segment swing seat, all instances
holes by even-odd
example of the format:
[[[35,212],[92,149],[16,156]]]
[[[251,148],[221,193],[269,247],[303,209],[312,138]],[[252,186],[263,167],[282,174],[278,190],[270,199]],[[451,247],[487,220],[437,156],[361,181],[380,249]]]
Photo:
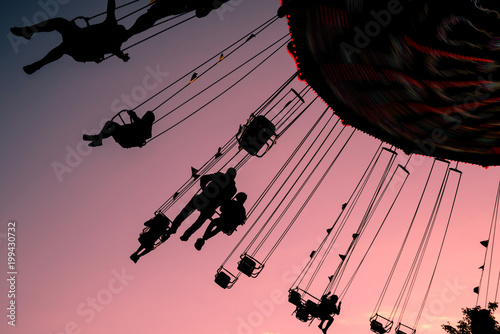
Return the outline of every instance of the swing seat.
[[[162,212],[156,212],[154,217],[145,223],[146,226],[141,232],[138,239],[141,244],[147,248],[155,249],[157,247],[162,243],[161,238],[164,235],[151,235],[150,230],[152,226],[162,226],[164,230],[168,230],[171,226],[171,222],[169,218],[165,216]]]
[[[221,271],[216,274],[215,279],[216,284],[217,284],[224,289],[227,289],[231,281],[231,280],[230,276],[226,274],[227,273]]]
[[[415,334],[416,332],[416,330],[410,327],[403,324],[399,323],[395,330],[395,333],[398,334]],[[405,331],[401,330],[404,329]]]
[[[315,302],[311,300],[307,300],[304,308],[307,313],[313,317],[317,317],[318,311],[318,304]]]
[[[273,136],[276,136],[274,124],[264,116],[260,115],[255,117],[244,126],[241,135],[237,139],[239,146],[253,156],[262,157],[265,153],[258,155],[258,153],[264,145],[267,145],[266,153],[270,148],[272,146],[267,143]]]
[[[306,311],[304,307],[300,306],[298,306],[296,310],[295,315],[297,319],[303,322],[306,322],[310,320],[310,316],[308,312]]]
[[[157,212],[156,214],[155,212],[155,217],[152,218],[152,220],[155,224],[164,225],[168,228],[169,227],[171,226],[171,222],[169,218],[164,215],[165,214],[161,212]]]
[[[289,293],[288,300],[290,303],[298,307],[299,307],[302,305],[302,301],[301,296],[299,292],[295,290],[291,290]]]
[[[148,235],[149,227],[145,227],[140,234],[138,240],[139,241],[141,245],[145,246],[147,248],[153,247],[156,240],[152,240],[152,238]]]
[[[253,271],[255,270],[256,266],[256,262],[252,259],[245,255],[238,263],[238,265],[237,269],[241,272],[249,277],[252,277]]]
[[[220,226],[223,233],[229,236],[233,234],[236,230],[236,227],[234,226],[227,225],[223,225],[221,226]]]
[[[370,323],[370,327],[371,331],[372,331],[379,334],[383,334],[387,333],[387,331],[384,327],[380,322],[376,320],[372,320]]]
[[[236,224],[233,222],[227,222],[219,221],[218,224],[219,227],[223,233],[229,236],[236,231],[237,227],[243,224]]]

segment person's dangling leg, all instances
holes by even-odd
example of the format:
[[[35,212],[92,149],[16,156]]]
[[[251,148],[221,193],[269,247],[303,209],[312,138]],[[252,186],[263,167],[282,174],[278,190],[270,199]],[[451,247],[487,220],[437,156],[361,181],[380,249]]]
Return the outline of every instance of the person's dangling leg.
[[[192,214],[195,210],[194,202],[193,198],[192,198],[181,211],[174,219],[172,223],[172,225],[167,231],[167,235],[175,234],[178,228],[187,217]]]
[[[332,324],[334,319],[332,318],[334,317],[329,316],[326,320],[327,323],[326,324],[323,328],[322,330],[324,334],[326,334],[328,329]]]
[[[223,230],[217,225],[217,222],[221,219],[219,218],[218,218],[211,221],[202,237],[197,239],[195,243],[195,247],[197,250],[201,250],[201,249],[205,243],[205,241],[211,238]]]
[[[131,28],[127,30],[127,39],[134,35],[138,34],[150,28],[154,25],[156,21],[162,18],[167,16],[167,15],[162,8],[165,6],[160,6],[157,4],[155,4],[144,14],[140,16],[132,26]]]
[[[203,225],[205,221],[211,217],[215,212],[216,208],[212,208],[208,207],[201,211],[199,216],[195,222],[188,228],[180,238],[183,241],[187,241],[191,235],[197,231]]]
[[[29,40],[33,34],[37,32],[46,32],[57,31],[63,35],[70,31],[74,30],[76,26],[73,22],[63,18],[57,17],[36,24],[31,26],[19,27],[15,27],[11,28],[11,32],[17,36],[24,37]]]
[[[205,240],[207,240],[211,238],[217,234],[222,231],[218,225],[219,220],[220,222],[220,217],[216,219],[212,220],[205,231],[205,232],[202,237]]]
[[[133,253],[130,257],[131,261],[132,260],[135,264],[139,258],[140,258],[139,253],[142,249],[145,249],[145,247],[141,244],[137,250],[137,251]]]
[[[153,250],[153,248],[144,248],[144,251],[136,256],[138,256],[138,258],[139,258],[147,254]]]
[[[60,44],[59,46],[51,50],[45,57],[38,61],[32,64],[23,67],[23,69],[27,74],[31,74],[35,72],[44,66],[61,58],[66,52],[65,53],[65,48],[63,44]]]
[[[107,121],[100,132],[101,133],[99,133],[95,135],[90,135],[84,134],[83,136],[83,140],[87,141],[91,141],[91,143],[89,143],[89,146],[94,147],[103,145],[102,144],[102,139],[108,138],[114,135],[119,130],[120,126],[120,125],[112,121]]]

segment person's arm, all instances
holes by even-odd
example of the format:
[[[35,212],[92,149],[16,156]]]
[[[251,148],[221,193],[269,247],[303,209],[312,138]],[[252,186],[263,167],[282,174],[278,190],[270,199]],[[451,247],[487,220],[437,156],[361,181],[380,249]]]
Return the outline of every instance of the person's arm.
[[[106,21],[110,21],[109,20],[116,22],[115,12],[116,6],[115,0],[108,0],[107,8],[107,12]]]
[[[127,114],[129,115],[131,122],[136,122],[140,120],[136,113],[135,112],[131,110],[127,110]]]
[[[201,189],[205,188],[205,187],[212,179],[213,174],[205,174],[207,175],[203,175],[200,179],[200,185]]]
[[[125,62],[126,62],[131,59],[130,58],[129,55],[120,50],[116,52],[113,53],[116,55],[116,56]]]

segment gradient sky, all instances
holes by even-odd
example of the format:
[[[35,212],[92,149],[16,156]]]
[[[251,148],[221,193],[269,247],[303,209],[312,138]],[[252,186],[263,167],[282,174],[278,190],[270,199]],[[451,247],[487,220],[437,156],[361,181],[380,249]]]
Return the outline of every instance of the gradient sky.
[[[109,138],[101,148],[89,149],[81,138],[82,133],[95,129],[126,103],[127,96],[137,105],[276,14],[279,0],[232,0],[221,10],[201,19],[195,19],[128,51],[131,59],[127,64],[114,57],[102,63],[77,63],[67,56],[28,77],[21,67],[37,60],[61,41],[57,33],[36,34],[28,43],[12,45],[8,28],[48,16],[90,16],[105,10],[106,1],[21,1],[2,3],[1,20],[2,112],[0,151],[0,261],[6,278],[7,246],[6,237],[8,221],[17,222],[17,327],[7,326],[8,287],[4,278],[0,284],[0,302],[2,309],[1,333],[86,333],[286,334],[319,333],[316,320],[310,327],[291,316],[294,307],[285,300],[294,278],[340,212],[378,146],[380,141],[357,131],[319,189],[258,278],[241,277],[231,290],[223,290],[213,282],[215,271],[247,230],[252,220],[230,237],[222,235],[208,241],[201,253],[192,247],[201,230],[186,244],[176,236],[135,264],[128,258],[138,245],[137,237],[145,221],[189,178],[191,166],[200,167],[236,132],[249,115],[296,70],[292,59],[283,48],[243,82],[184,123],[140,149],[123,150]],[[440,324],[460,320],[462,307],[474,307],[477,296],[471,291],[479,282],[485,249],[478,242],[487,239],[499,177],[499,169],[459,164],[463,177],[445,246],[418,330],[419,333],[441,334]],[[412,216],[433,159],[414,156],[409,164],[412,173],[393,210],[342,303],[342,311],[330,329],[331,333],[369,334],[369,319]],[[248,194],[247,207],[253,204],[271,178],[326,106],[318,101],[280,139],[266,157],[253,159],[238,172],[237,187]],[[286,22],[283,18],[157,111],[159,116],[166,113],[289,31]],[[422,302],[449,209],[456,179],[452,176],[422,270],[404,318],[410,325]],[[431,203],[444,170],[442,164],[433,179],[430,192],[402,260],[381,310],[390,310],[429,215]],[[338,254],[345,251],[365,209],[362,200],[309,292],[319,297],[338,263]],[[240,71],[153,127],[155,135],[198,107],[243,75],[252,65]],[[344,286],[384,217],[388,201],[383,201],[361,240],[340,284]],[[172,88],[136,111],[140,115],[159,104],[174,92]],[[302,195],[277,229],[282,230],[304,200]],[[498,255],[494,259],[492,288],[499,271]],[[235,274],[237,255],[228,262],[227,268]],[[53,166],[66,165],[68,171],[58,175]],[[408,158],[400,150],[396,162],[405,164]],[[305,84],[296,80],[292,86],[299,91]],[[166,215],[174,217],[179,209],[176,205]],[[334,156],[333,152],[325,165],[320,166],[319,176]],[[180,206],[188,201],[188,195],[179,201]],[[152,80],[151,71],[162,72]],[[148,33],[132,38],[131,44]],[[129,28],[134,18],[123,23]],[[267,246],[278,238],[273,234]],[[186,220],[180,231],[189,226]],[[372,182],[366,192],[373,191]]]

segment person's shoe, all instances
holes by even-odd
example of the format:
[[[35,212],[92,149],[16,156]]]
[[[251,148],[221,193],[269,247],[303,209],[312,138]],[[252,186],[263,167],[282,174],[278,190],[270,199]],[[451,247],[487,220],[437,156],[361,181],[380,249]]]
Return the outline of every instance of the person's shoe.
[[[189,237],[189,236],[183,234],[180,238],[181,241],[188,241]]]
[[[134,263],[138,263],[137,262],[139,258],[138,254],[137,256],[136,254],[135,257],[133,253],[130,257],[130,258]]]
[[[102,138],[98,135],[83,135],[83,139],[88,141],[92,141],[87,146],[94,147],[102,146]]]
[[[24,72],[29,75],[33,74],[35,72],[41,68],[36,65],[32,64],[23,67]]]
[[[203,246],[205,242],[206,241],[202,238],[198,238],[194,245],[197,250],[200,251]]]
[[[30,40],[33,34],[33,32],[26,29],[26,27],[23,28],[19,27],[13,27],[11,28],[10,29],[11,33],[15,35],[15,36],[27,38],[25,39]]]

